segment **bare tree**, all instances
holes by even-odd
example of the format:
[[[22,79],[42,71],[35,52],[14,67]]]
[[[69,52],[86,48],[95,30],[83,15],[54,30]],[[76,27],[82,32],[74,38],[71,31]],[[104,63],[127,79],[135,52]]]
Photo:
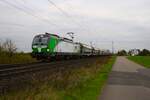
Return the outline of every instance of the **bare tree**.
[[[17,49],[15,44],[12,40],[8,39],[3,43],[3,46],[2,46],[6,52],[8,52],[11,57],[17,50]]]

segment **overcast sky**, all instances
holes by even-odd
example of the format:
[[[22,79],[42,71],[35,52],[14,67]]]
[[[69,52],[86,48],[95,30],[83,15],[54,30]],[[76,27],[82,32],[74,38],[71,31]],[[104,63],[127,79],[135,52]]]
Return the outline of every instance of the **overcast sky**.
[[[54,5],[46,0],[0,0],[0,41],[3,41],[8,38],[13,40],[16,44],[20,51],[31,51],[31,45],[33,37],[37,34],[47,32],[56,34],[67,37],[66,32],[75,32],[75,41],[79,41],[88,44],[92,43],[93,45],[102,49],[111,49],[111,42],[114,41],[115,50],[137,48],[143,49],[144,48],[150,49],[150,0],[49,0],[56,4]]]

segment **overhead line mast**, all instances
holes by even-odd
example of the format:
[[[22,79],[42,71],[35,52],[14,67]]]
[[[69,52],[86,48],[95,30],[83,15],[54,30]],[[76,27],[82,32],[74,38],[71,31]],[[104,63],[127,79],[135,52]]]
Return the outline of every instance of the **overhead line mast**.
[[[72,38],[72,41],[74,41],[74,34],[75,33],[71,32],[66,33]]]
[[[114,41],[112,41],[112,54],[114,54]]]

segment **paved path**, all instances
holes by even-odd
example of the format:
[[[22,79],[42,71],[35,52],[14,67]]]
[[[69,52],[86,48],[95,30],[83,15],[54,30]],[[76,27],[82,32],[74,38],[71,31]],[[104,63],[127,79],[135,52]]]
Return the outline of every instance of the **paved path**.
[[[100,97],[99,100],[150,100],[150,69],[147,69],[131,61],[130,61],[124,57],[118,57],[113,67],[112,72],[111,72],[107,83],[104,88]]]

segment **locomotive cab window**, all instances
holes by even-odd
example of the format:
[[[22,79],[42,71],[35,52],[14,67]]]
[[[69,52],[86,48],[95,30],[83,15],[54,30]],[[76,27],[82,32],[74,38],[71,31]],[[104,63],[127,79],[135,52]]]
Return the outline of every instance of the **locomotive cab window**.
[[[49,38],[47,37],[35,37],[33,41],[33,45],[47,45],[48,41]]]

